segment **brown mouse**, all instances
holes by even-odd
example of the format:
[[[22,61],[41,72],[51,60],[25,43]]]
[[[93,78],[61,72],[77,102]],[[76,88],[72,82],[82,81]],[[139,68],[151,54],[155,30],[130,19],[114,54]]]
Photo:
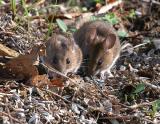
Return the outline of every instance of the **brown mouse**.
[[[46,43],[46,54],[43,58],[44,62],[46,63],[55,69],[61,72],[66,75],[69,72],[73,72],[73,73],[77,71],[81,64],[82,60],[82,54],[81,50],[78,45],[74,42],[73,36],[69,35],[61,34],[53,34],[53,35]]]
[[[86,68],[86,72],[88,75],[92,75],[94,76],[100,74],[101,78],[104,79],[105,79],[105,75],[106,71],[109,75],[109,76],[113,76],[110,71],[110,70],[115,63],[119,56],[121,48],[119,39],[112,26],[108,23],[103,21],[97,20],[96,21],[92,21],[84,23],[74,34],[74,38],[77,43],[81,49],[83,54],[83,58],[84,62],[86,62],[85,66],[87,66]]]

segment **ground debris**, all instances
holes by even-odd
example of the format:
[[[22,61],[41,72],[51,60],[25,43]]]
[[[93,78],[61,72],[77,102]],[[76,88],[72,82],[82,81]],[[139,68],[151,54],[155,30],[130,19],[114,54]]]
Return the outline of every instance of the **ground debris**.
[[[122,1],[114,6],[107,12],[101,9],[103,7],[108,7],[107,2],[113,4],[117,0],[103,0],[99,3],[83,1],[82,6],[86,5],[86,7],[89,10],[85,13],[80,12],[83,8],[71,8],[68,3],[60,4],[63,0],[56,2],[60,3],[56,7],[48,6],[52,2],[43,0],[34,2],[33,6],[31,1],[26,1],[26,4],[29,14],[24,16],[25,8],[18,2],[16,2],[16,7],[17,15],[8,11],[11,9],[9,1],[6,0],[2,2],[0,10],[4,11],[0,15],[0,43],[15,51],[19,56],[11,56],[15,58],[5,58],[6,54],[1,54],[0,63],[0,123],[13,124],[34,124],[55,123],[92,124],[101,124],[105,123],[110,124],[118,124],[122,123],[129,124],[156,124],[160,123],[159,113],[160,103],[160,54],[159,45],[160,27],[159,4],[158,0],[153,0],[151,3],[146,0],[138,2],[139,1],[131,0],[126,2]],[[35,66],[34,62],[38,60],[40,53],[32,55],[27,52],[37,44],[43,44],[50,35],[60,30],[55,22],[57,18],[62,19],[67,22],[68,30],[76,30],[73,27],[77,22],[72,21],[77,19],[76,17],[81,15],[82,17],[86,15],[90,18],[90,15],[95,16],[91,19],[101,18],[100,19],[108,17],[117,31],[122,27],[127,34],[125,37],[121,37],[121,41],[123,41],[131,44],[132,46],[121,51],[121,55],[112,70],[114,77],[108,78],[104,81],[86,77],[83,78],[79,75],[72,74],[65,76],[59,75],[51,80],[46,73],[47,72],[40,74],[39,68],[40,65]],[[96,15],[99,10],[106,13],[100,15]],[[96,12],[94,13],[89,11],[90,10]],[[8,8],[7,12],[4,8]]]

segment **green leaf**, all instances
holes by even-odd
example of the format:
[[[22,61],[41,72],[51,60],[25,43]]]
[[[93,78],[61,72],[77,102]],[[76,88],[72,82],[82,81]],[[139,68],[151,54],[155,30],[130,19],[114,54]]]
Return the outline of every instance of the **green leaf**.
[[[91,21],[97,20],[97,17],[95,16],[91,16],[90,18],[90,22]]]
[[[160,100],[155,100],[157,101],[153,102],[152,107],[152,112],[151,110],[150,114],[153,118],[158,110],[159,108],[160,110]]]
[[[25,11],[24,15],[27,16],[29,15],[28,10],[26,6],[26,4],[25,0],[21,0],[21,3]]]
[[[51,35],[53,30],[51,29],[53,29],[52,24],[53,23],[49,23],[48,30],[46,37],[46,39]]]
[[[85,7],[83,7],[81,8],[83,12],[87,12],[87,8]]]
[[[113,25],[118,23],[119,21],[115,14],[113,13],[108,13],[110,14],[106,14],[105,17],[106,20]]]
[[[56,19],[56,21],[58,25],[61,29],[63,32],[67,32],[68,29],[66,25],[62,20],[58,19]]]
[[[135,15],[135,10],[133,9],[131,9],[128,16],[131,18],[135,18],[136,14]]]
[[[124,30],[118,30],[117,32],[118,36],[123,37],[127,37],[128,35],[128,33]]]
[[[16,13],[16,0],[11,0],[11,6],[14,16]]]
[[[71,33],[72,32],[75,32],[77,29],[72,27],[73,28],[70,28]]]
[[[99,3],[102,1],[100,0],[94,0],[94,2]]]
[[[137,85],[135,90],[136,91],[132,92],[136,94],[141,92],[144,91],[145,87],[146,86],[142,83],[141,83]]]
[[[158,108],[156,109],[160,109],[160,100],[156,100],[153,104],[154,105]]]
[[[0,7],[2,4],[2,0],[0,0]]]

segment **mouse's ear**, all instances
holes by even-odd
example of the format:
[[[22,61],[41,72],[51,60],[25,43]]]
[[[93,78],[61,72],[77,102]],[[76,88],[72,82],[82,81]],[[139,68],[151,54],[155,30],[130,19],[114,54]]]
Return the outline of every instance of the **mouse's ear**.
[[[75,45],[76,45],[75,41],[73,37],[71,37],[69,38],[70,46],[74,52],[75,49]]]
[[[57,36],[54,32],[51,37],[48,39],[48,43],[50,44],[50,42],[55,43],[56,43],[57,39]]]
[[[86,34],[85,35],[88,42],[92,42],[96,37],[97,33],[96,28],[89,28],[86,32]]]
[[[111,49],[114,45],[116,41],[116,35],[114,34],[109,34],[105,41],[105,47],[107,47],[107,49]]]

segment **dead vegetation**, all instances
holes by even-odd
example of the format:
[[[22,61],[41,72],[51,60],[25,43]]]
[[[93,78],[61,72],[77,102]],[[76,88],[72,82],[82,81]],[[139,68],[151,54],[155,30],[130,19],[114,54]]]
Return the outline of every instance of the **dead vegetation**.
[[[33,3],[31,0],[24,0],[8,2],[8,0],[1,1],[0,10],[0,69],[0,123],[7,124],[42,124],[56,123],[101,124],[156,124],[160,123],[160,68],[160,14],[160,1],[156,0],[150,0],[150,2],[146,0],[139,1],[137,0],[124,1],[118,0],[97,0],[97,2],[90,2],[80,1],[74,2],[74,0],[54,2],[42,0]],[[109,78],[104,81],[92,79],[73,74],[61,75],[51,80],[48,77],[42,66],[47,66],[50,70],[54,70],[47,65],[42,65],[39,61],[39,56],[45,54],[43,45],[52,33],[63,32],[73,33],[79,25],[85,21],[86,17],[90,17],[89,20],[100,19],[110,22],[116,30],[121,40],[121,44],[129,43],[132,45],[123,50],[120,57],[112,70],[114,78]]]

